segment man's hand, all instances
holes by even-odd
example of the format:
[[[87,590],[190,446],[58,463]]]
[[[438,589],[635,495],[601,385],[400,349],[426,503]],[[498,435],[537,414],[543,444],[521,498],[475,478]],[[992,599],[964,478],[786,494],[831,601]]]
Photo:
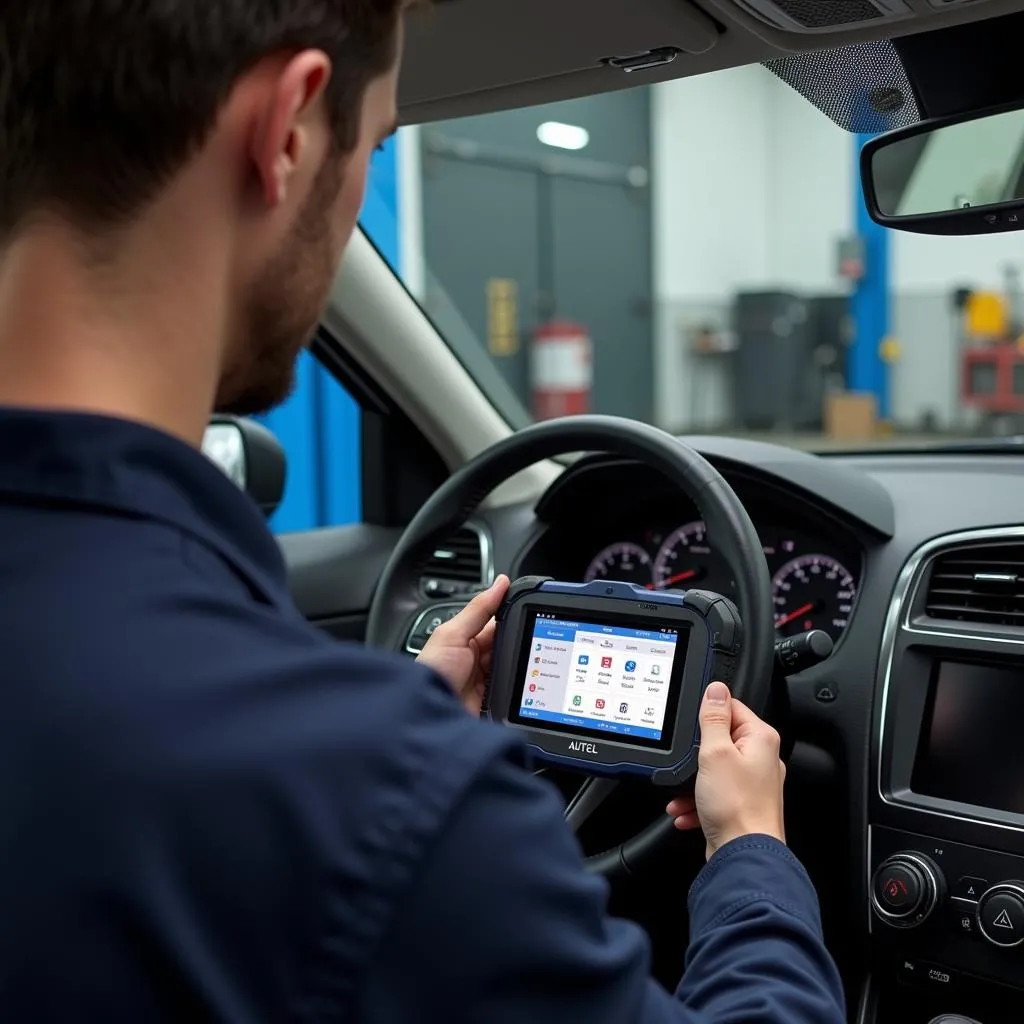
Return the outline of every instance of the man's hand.
[[[495,628],[494,616],[501,604],[509,587],[509,578],[501,574],[489,589],[475,596],[459,614],[435,630],[417,659],[443,676],[472,715],[479,716],[487,677],[491,669]]]
[[[707,688],[700,712],[701,740],[695,798],[679,798],[668,805],[667,811],[675,820],[676,827],[685,830],[701,826],[706,838],[708,859],[720,848],[732,840],[749,834],[767,834],[784,842],[783,795],[785,768],[779,757],[780,739],[776,731],[758,718],[749,708],[731,696],[726,684],[714,682]]]

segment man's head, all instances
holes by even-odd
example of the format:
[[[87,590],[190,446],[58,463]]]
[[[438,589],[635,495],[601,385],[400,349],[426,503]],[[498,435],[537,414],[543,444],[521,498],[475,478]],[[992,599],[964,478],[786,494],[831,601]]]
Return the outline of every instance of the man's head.
[[[402,13],[408,0],[35,0],[0,5],[0,247],[9,250],[41,224],[71,228],[87,263],[116,268],[127,250],[159,252],[161,230],[169,247],[186,211],[204,211],[192,240],[197,262],[216,251],[226,278],[217,318],[217,404],[247,414],[281,402],[291,385],[295,359],[317,323],[343,250],[356,224],[372,152],[394,130]]]

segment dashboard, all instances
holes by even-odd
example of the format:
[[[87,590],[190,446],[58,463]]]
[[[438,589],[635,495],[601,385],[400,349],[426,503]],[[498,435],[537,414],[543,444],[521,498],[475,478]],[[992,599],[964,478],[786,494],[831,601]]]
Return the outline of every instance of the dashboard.
[[[702,437],[691,442],[715,465],[740,497],[761,538],[772,579],[775,618],[780,634],[825,628],[838,643],[827,661],[786,681],[794,746],[787,783],[787,837],[816,882],[830,948],[853,986],[850,1005],[863,1024],[923,1024],[952,1011],[994,1024],[1020,1024],[1024,997],[1024,773],[1014,767],[1024,689],[1024,540],[1021,460],[1006,456],[916,454],[816,457],[753,442]],[[624,578],[652,589],[697,586],[731,595],[732,574],[690,500],[666,487],[652,470],[611,457],[591,457],[564,473],[534,507],[497,515],[496,562],[518,572],[574,579]]]
[[[825,540],[769,523],[755,523],[771,575],[776,629],[782,637],[817,629],[826,631],[838,642],[848,625],[856,595],[859,564],[852,561],[851,552]],[[735,584],[729,566],[715,548],[701,520],[691,520],[677,526],[662,521],[646,526],[639,523],[623,532],[624,538],[613,542],[594,554],[582,574],[583,581],[620,580],[636,583],[654,591],[697,588],[735,597]],[[855,564],[856,574],[846,564]]]
[[[653,591],[700,588],[735,598],[733,571],[709,535],[696,507],[685,498],[665,491],[659,480],[626,467],[609,468],[603,485],[609,492],[631,494],[628,507],[600,505],[581,522],[578,513],[567,523],[554,522],[547,536],[525,560],[528,570],[572,581],[616,580],[637,584]],[[856,531],[796,494],[741,480],[735,487],[757,530],[772,579],[774,611],[777,632],[780,638],[818,629],[829,633],[836,644],[842,639],[855,608],[863,566],[863,545]]]

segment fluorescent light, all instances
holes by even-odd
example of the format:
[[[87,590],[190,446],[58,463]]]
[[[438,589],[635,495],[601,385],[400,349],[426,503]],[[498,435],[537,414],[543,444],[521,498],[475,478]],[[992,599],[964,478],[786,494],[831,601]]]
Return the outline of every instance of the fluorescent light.
[[[584,127],[558,122],[549,121],[541,124],[537,130],[537,136],[540,142],[553,147],[569,150],[581,150],[589,144],[589,133]]]

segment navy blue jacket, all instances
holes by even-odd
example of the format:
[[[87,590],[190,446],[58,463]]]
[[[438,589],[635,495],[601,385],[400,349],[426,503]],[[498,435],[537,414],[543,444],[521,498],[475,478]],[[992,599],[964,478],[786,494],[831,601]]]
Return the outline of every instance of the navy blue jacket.
[[[553,790],[524,770],[514,737],[467,716],[442,681],[410,661],[335,642],[308,625],[293,606],[279,549],[252,502],[199,453],[148,428],[93,416],[6,410],[0,416],[0,1014],[10,1022],[103,1024],[302,1021],[644,1024],[648,1022],[834,1024],[843,1020],[840,981],[822,942],[816,896],[804,870],[782,844],[765,837],[743,838],[714,855],[690,893],[691,943],[683,983],[673,996],[650,980],[648,943],[639,928],[606,915],[606,883],[585,873]]]

